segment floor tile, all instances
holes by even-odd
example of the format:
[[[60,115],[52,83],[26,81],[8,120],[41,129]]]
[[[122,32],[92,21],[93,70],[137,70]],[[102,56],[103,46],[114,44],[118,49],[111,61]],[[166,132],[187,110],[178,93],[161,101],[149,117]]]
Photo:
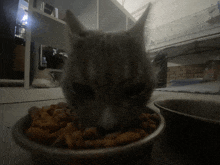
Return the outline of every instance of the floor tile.
[[[51,105],[52,104],[56,104],[60,102],[65,102],[65,99],[60,99],[56,100],[45,101],[35,102],[22,103],[14,104],[8,104],[0,105],[0,107],[2,110],[2,122],[5,126],[10,127],[12,127],[20,118],[24,116],[28,113],[28,109],[34,106],[40,107],[45,106]]]
[[[0,90],[0,104],[3,103],[15,103],[20,102],[35,101],[44,100],[59,99],[63,99],[64,97],[63,93],[61,88],[33,88],[27,89],[15,87],[1,87]]]

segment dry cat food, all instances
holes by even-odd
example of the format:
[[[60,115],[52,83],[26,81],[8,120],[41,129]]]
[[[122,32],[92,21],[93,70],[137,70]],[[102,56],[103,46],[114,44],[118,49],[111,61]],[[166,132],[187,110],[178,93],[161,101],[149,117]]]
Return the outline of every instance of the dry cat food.
[[[113,147],[123,145],[142,139],[150,134],[156,129],[159,124],[159,117],[155,112],[154,114],[142,113],[139,118],[140,118],[140,124],[139,128],[132,128],[127,131],[121,131],[108,134],[104,135],[101,134],[96,127],[89,128],[83,129],[80,124],[77,115],[71,112],[66,103],[59,103],[59,104],[41,108],[33,107],[29,110],[29,115],[31,116],[32,120],[31,126],[25,131],[29,139],[45,145],[73,149],[101,148]]]

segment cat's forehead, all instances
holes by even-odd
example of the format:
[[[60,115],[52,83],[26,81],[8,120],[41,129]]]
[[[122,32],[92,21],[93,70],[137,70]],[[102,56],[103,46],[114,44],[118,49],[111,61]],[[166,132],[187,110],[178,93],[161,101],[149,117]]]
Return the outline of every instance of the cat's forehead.
[[[126,56],[133,53],[138,51],[139,53],[142,49],[140,43],[136,42],[135,39],[126,32],[116,32],[108,33],[100,31],[88,31],[83,34],[82,33],[80,38],[77,42],[73,43],[76,45],[74,47],[76,51],[80,51],[78,52],[83,56],[87,56],[87,52],[88,53],[96,54],[105,53],[101,55],[108,54],[112,54],[113,57],[114,55],[121,56]]]
[[[111,33],[107,33],[99,31],[89,31],[80,38],[75,44],[73,51],[75,51],[74,55],[76,59],[76,60],[87,59],[87,60],[91,59],[94,61],[100,61],[98,60],[105,61],[113,62],[118,61],[125,61],[125,59],[130,60],[139,61],[140,57],[144,52],[146,50],[142,50],[142,48],[140,44],[136,42],[135,41],[130,35],[125,32]]]
[[[134,42],[134,40],[126,31],[114,32],[110,32],[94,31],[88,31],[86,32],[85,33],[85,39],[89,40],[88,41],[88,42],[92,40],[100,41],[104,44],[105,42],[106,44],[109,43],[114,45],[118,44],[122,45],[127,43],[130,42]]]
[[[70,59],[69,65],[71,69],[71,75],[73,73],[74,81],[81,82],[85,83],[86,82],[91,85],[93,81],[97,82],[99,85],[108,84],[117,84],[126,79],[132,79],[132,81],[141,81],[145,79],[144,73],[146,60],[143,55],[145,52],[144,50],[140,49],[140,45],[134,41],[134,40],[130,35],[125,32],[111,33],[106,33],[98,31],[90,31],[82,35],[76,44],[72,55]]]

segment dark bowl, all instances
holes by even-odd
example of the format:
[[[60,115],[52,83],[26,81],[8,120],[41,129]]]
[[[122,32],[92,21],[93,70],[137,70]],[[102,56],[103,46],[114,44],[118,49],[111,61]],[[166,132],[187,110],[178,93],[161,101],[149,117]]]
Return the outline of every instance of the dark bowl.
[[[215,158],[219,159],[220,155],[220,103],[213,102],[209,101],[198,100],[176,99],[171,100],[165,100],[157,101],[153,104],[159,108],[166,121],[166,129],[163,134],[164,140],[178,152],[190,155],[194,157],[201,158],[205,158],[214,160]]]
[[[153,145],[155,141],[161,134],[164,129],[165,125],[165,121],[162,115],[158,113],[152,109],[146,108],[146,113],[157,113],[160,118],[160,122],[158,127],[153,133],[146,137],[136,142],[123,146],[114,147],[110,148],[98,149],[73,150],[57,148],[43,145],[29,140],[27,136],[25,135],[24,130],[30,127],[31,121],[31,116],[27,115],[19,120],[12,128],[12,134],[15,141],[17,145],[26,150],[30,152],[32,159],[35,164],[54,165],[66,165],[75,164],[73,165],[80,164],[97,164],[101,165],[110,164],[135,164],[141,161],[147,161],[145,162],[147,165],[151,158],[151,153]]]

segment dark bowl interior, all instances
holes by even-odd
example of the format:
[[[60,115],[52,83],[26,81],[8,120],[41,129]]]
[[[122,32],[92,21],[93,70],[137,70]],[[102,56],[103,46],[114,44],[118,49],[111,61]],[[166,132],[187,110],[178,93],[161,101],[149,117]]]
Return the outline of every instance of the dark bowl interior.
[[[41,164],[60,165],[71,164],[70,162],[75,165],[76,164],[125,164],[123,163],[130,164],[135,164],[140,161],[145,161],[146,163],[150,161],[151,155],[152,147],[155,141],[161,134],[164,129],[165,125],[165,121],[162,115],[153,110],[149,108],[146,108],[146,112],[151,113],[157,113],[160,117],[160,122],[158,128],[150,135],[138,141],[124,146],[116,147],[101,149],[74,150],[64,149],[46,146],[37,143],[33,141],[30,141],[24,133],[24,129],[28,128],[32,122],[31,118],[28,114],[22,118],[13,126],[12,130],[12,134],[16,144],[23,148],[31,153],[32,159],[35,164]]]
[[[196,156],[201,157],[201,155],[207,157],[219,157],[220,145],[220,103],[198,100],[176,99],[171,100],[165,100],[157,101],[153,104],[159,108],[166,121],[166,129],[164,132],[163,137],[176,151],[183,152]]]
[[[220,124],[220,103],[212,102],[208,101],[196,100],[162,100],[164,101],[159,101],[155,102],[155,106],[156,106],[162,110],[165,110],[176,114],[185,116],[196,119],[205,121],[206,122],[216,123]]]

